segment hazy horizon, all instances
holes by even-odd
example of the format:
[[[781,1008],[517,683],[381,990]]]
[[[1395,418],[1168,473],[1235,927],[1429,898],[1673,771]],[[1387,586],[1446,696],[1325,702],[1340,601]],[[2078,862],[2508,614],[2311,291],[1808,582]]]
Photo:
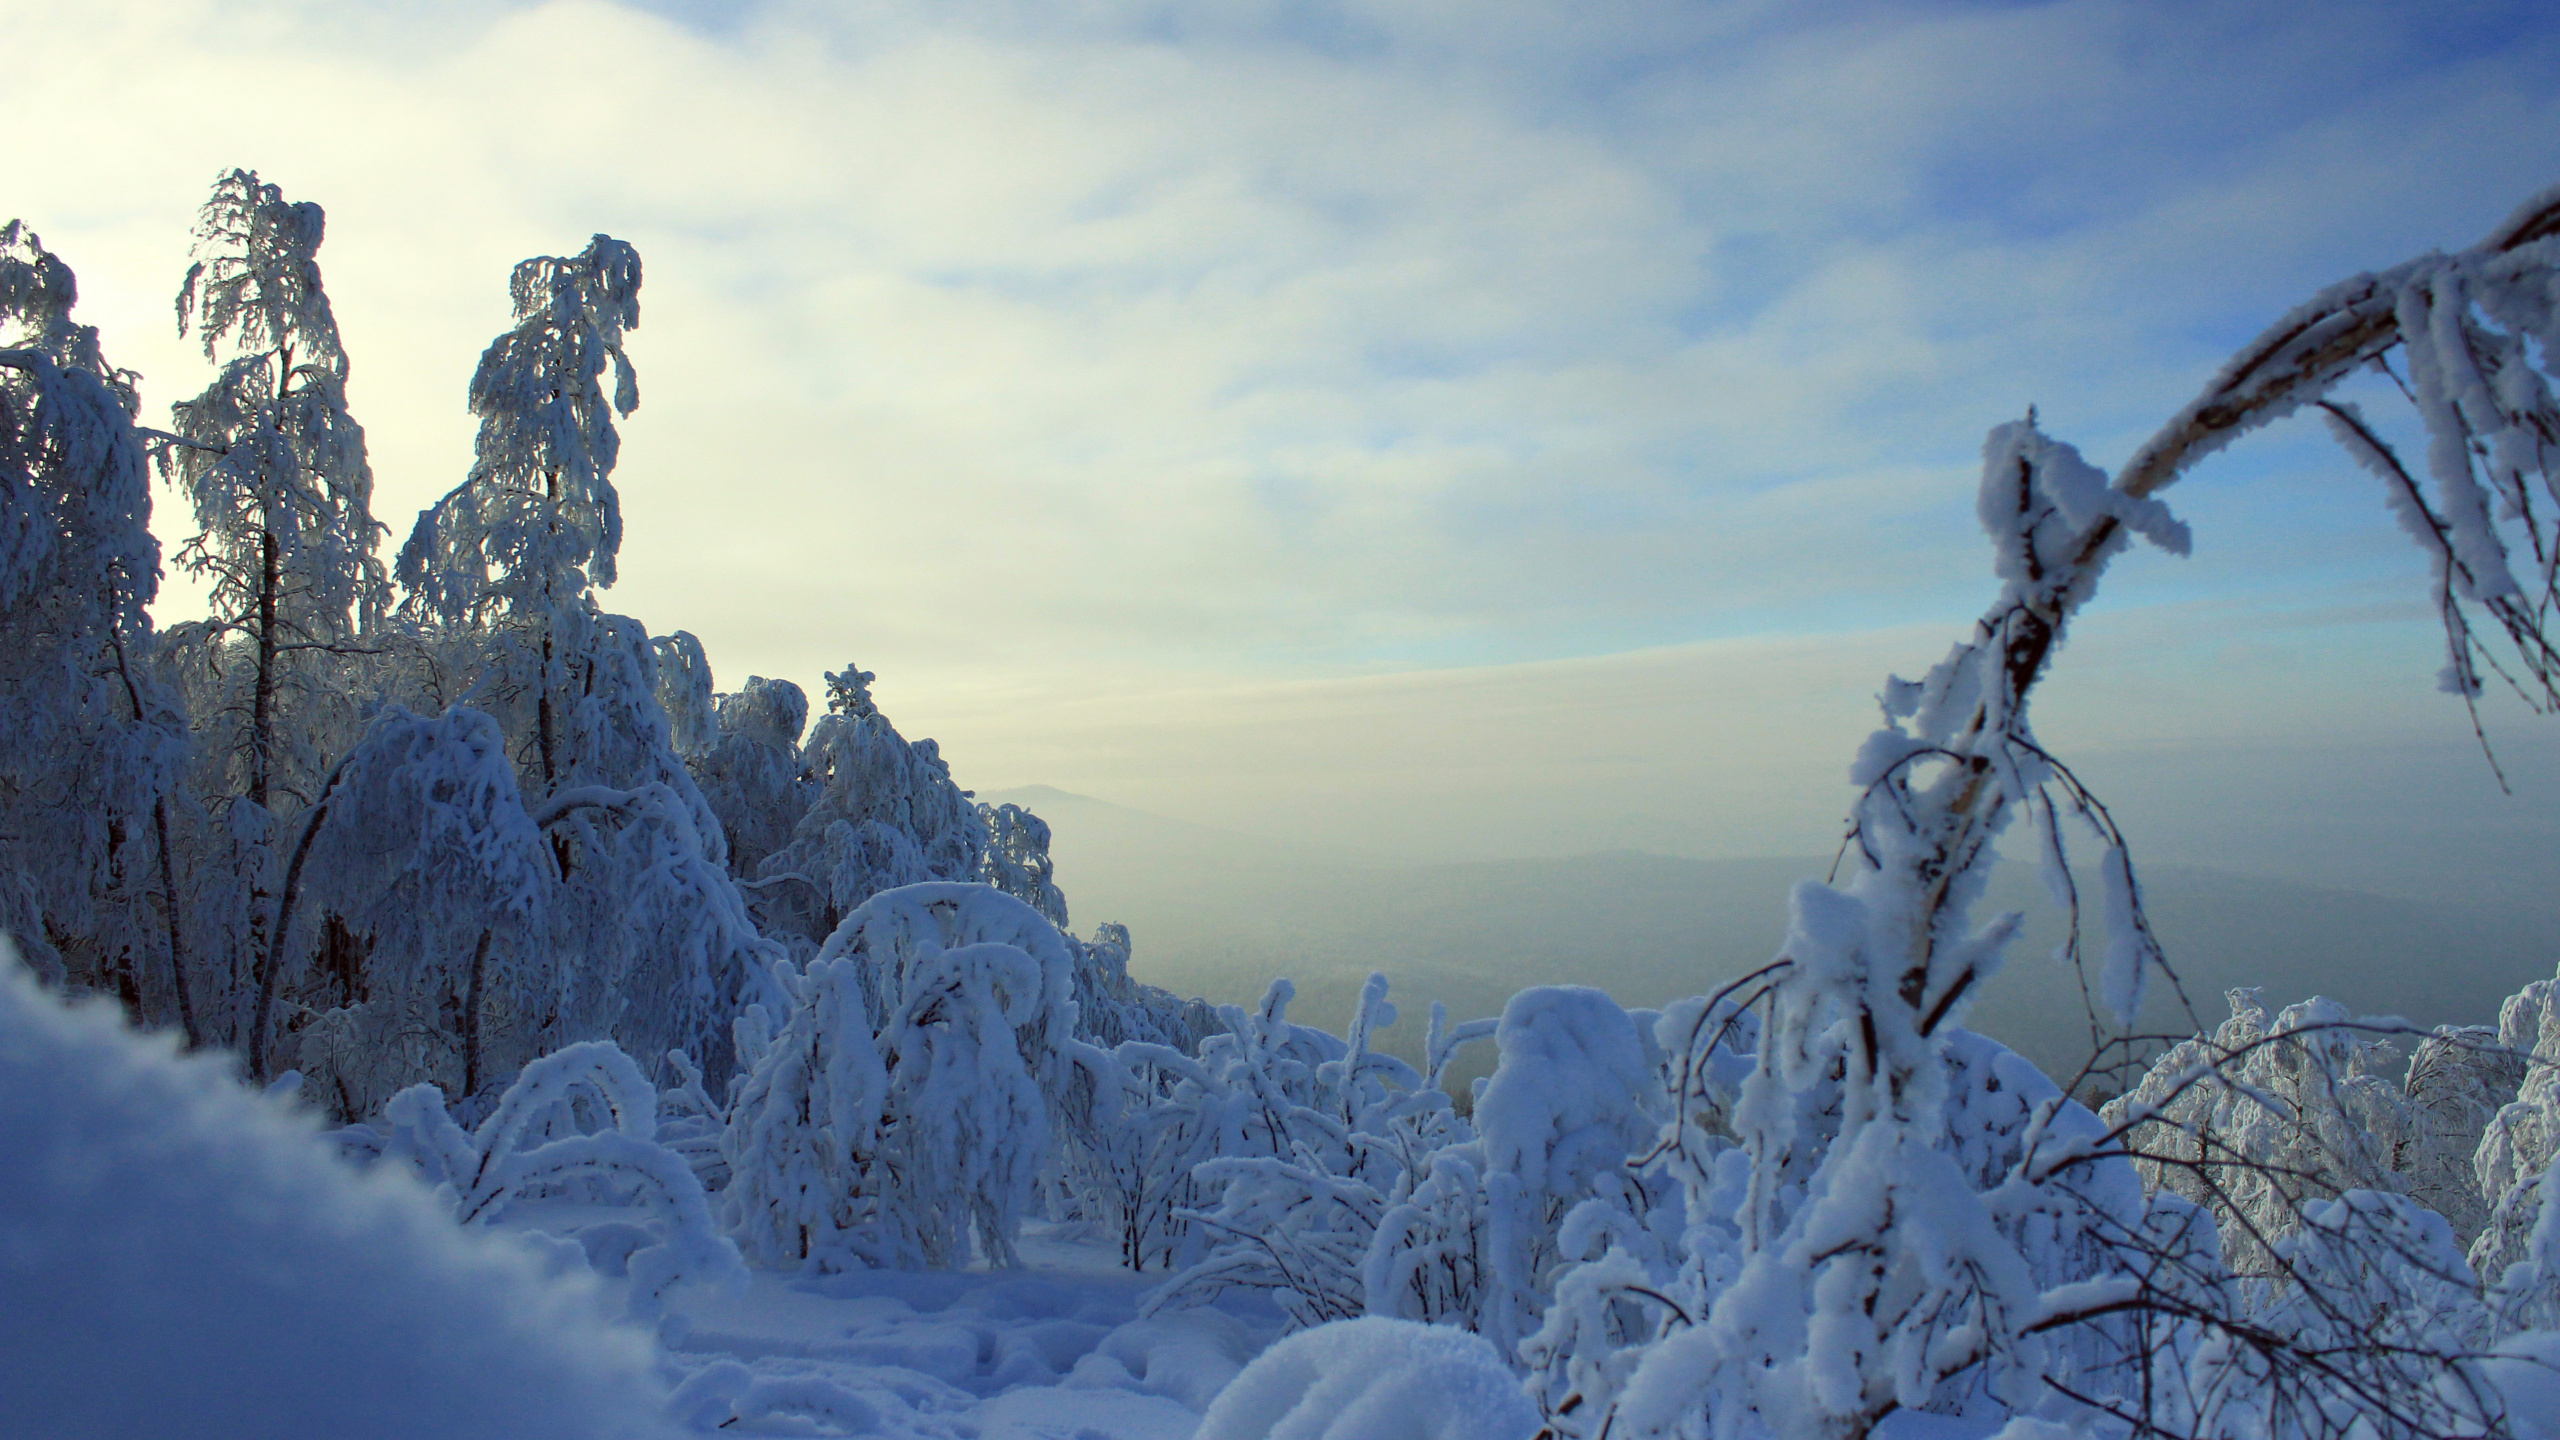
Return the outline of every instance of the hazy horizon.
[[[1512,992],[1533,984],[1594,984],[1632,1006],[1708,991],[1775,956],[1784,936],[1788,885],[1827,874],[1828,855],[1686,859],[1630,850],[1505,860],[1425,861],[1346,843],[1308,844],[1178,820],[1045,786],[982,793],[984,801],[1023,804],[1051,823],[1057,882],[1080,932],[1111,921],[1132,927],[1132,974],[1181,993],[1250,1005],[1274,978],[1291,978],[1301,997],[1293,1018],[1338,1031],[1368,973],[1386,973],[1405,1021],[1383,1043],[1400,1054],[1417,1050],[1431,1000],[1448,1002],[1453,1020],[1498,1013]],[[2151,917],[2193,1010],[2192,1020],[2169,985],[2156,985],[2141,1028],[2178,1035],[2220,1021],[2227,988],[2261,987],[2271,1007],[2326,994],[2363,1014],[2397,1016],[2419,1024],[2495,1024],[2502,999],[2560,962],[2560,898],[2546,888],[2463,905],[2174,862],[2142,867]],[[2029,920],[1967,1022],[2067,1076],[2089,1053],[2078,977],[2052,959],[2064,927],[2031,866],[2002,864],[1981,911],[2022,910]]]

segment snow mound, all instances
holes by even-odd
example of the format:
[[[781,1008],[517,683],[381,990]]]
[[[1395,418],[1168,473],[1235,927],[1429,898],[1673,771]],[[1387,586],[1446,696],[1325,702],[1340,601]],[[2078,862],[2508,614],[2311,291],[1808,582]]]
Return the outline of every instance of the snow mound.
[[[1540,1416],[1489,1343],[1476,1335],[1449,1327],[1375,1316],[1327,1324],[1300,1332],[1271,1347],[1244,1369],[1211,1404],[1193,1440],[1520,1440],[1525,1440],[1540,1428]]]
[[[462,1232],[407,1175],[354,1172],[329,1154],[304,1119],[239,1085],[215,1059],[179,1057],[168,1037],[136,1036],[103,1004],[66,1008],[39,988],[0,944],[0,1154],[10,1158],[0,1193],[0,1353],[10,1356],[10,1382],[0,1389],[0,1434],[56,1437],[365,1436],[375,1440],[664,1436],[648,1337],[604,1322],[592,1284],[545,1277],[542,1264],[515,1242]]]

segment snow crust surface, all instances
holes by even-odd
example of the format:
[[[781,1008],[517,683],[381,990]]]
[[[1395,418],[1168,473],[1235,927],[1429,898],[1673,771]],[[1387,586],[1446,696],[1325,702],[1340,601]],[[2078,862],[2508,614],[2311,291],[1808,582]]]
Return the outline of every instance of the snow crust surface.
[[[333,1158],[287,1106],[241,1087],[217,1061],[179,1057],[166,1037],[137,1037],[105,1006],[64,1007],[40,991],[4,948],[0,950],[0,1150],[9,1157],[0,1188],[0,1353],[11,1357],[0,1395],[0,1435],[35,1437],[367,1436],[573,1439],[667,1435],[647,1335],[607,1323],[593,1282],[551,1274],[526,1245],[466,1233],[405,1175],[360,1174]]]

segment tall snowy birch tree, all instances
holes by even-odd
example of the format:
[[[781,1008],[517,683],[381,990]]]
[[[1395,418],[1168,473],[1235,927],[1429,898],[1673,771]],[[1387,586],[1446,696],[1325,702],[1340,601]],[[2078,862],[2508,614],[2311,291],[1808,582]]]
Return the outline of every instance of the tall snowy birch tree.
[[[230,968],[225,1028],[236,1036],[275,979],[257,972],[274,930],[278,827],[312,804],[318,779],[359,732],[360,658],[388,603],[364,432],[347,410],[348,361],[316,261],[326,222],[319,205],[291,201],[252,171],[235,169],[219,177],[195,227],[194,258],[175,301],[179,332],[196,336],[217,372],[203,393],[172,406],[172,430],[157,450],[163,472],[190,502],[198,528],[179,548],[180,563],[209,585],[210,618],[171,629],[163,668],[187,695],[197,730],[193,788],[178,843],[194,857],[192,895],[181,902],[185,921]],[[341,929],[330,933],[350,978],[363,965],[362,938]],[[240,1037],[255,1052],[262,1035]]]
[[[516,266],[510,285],[515,324],[485,349],[469,388],[469,408],[480,420],[474,463],[465,481],[420,515],[396,566],[412,617],[433,626],[478,669],[471,693],[526,747],[524,796],[557,862],[549,941],[564,982],[530,1029],[547,1045],[612,1034],[639,1054],[689,1049],[716,1085],[730,1072],[728,1021],[762,973],[766,947],[728,873],[720,821],[686,767],[660,693],[707,692],[709,674],[696,649],[655,643],[637,621],[601,612],[594,593],[613,584],[623,522],[611,477],[620,449],[614,421],[638,407],[638,385],[622,339],[639,321],[640,256],[629,244],[600,234],[579,255],[535,257]]]
[[[236,775],[236,794],[273,811],[284,788],[308,803],[307,777],[330,762],[293,728],[294,711],[344,689],[318,660],[351,647],[388,605],[389,585],[376,552],[381,530],[370,511],[372,481],[363,432],[346,407],[348,362],[316,260],[326,221],[317,204],[290,201],[253,171],[235,169],[220,178],[197,223],[195,257],[177,299],[178,327],[196,333],[218,373],[205,392],[172,408],[176,443],[161,448],[162,467],[193,505],[199,530],[180,547],[181,564],[211,584],[208,664],[245,671],[245,715],[234,700],[201,722],[233,733],[210,747]]]

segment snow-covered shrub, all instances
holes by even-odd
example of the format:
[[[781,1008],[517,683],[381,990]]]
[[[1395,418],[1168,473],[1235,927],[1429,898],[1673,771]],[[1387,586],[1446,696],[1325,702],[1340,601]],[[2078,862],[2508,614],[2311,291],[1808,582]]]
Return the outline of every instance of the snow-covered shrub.
[[[1595,1198],[1569,1213],[1556,1241],[1567,1262],[1554,1275],[1551,1300],[1536,1332],[1520,1342],[1517,1354],[1528,1369],[1527,1389],[1559,1435],[1585,1434],[1611,1414],[1617,1395],[1655,1340],[1696,1320],[1688,1307],[1728,1286],[1739,1242],[1732,1225],[1737,1167],[1720,1159],[1736,1150],[1730,1117],[1753,1062],[1758,1016],[1734,998],[1749,1000],[1756,974],[1716,995],[1686,999],[1667,1006],[1653,1027],[1666,1113],[1657,1138],[1643,1154],[1630,1157],[1639,1189],[1653,1205],[1650,1213]]]
[[[656,1227],[654,1242],[627,1255],[633,1314],[652,1314],[668,1290],[681,1283],[722,1283],[740,1274],[738,1250],[714,1223],[704,1191],[688,1161],[658,1141],[657,1096],[628,1056],[608,1042],[590,1041],[563,1048],[526,1066],[486,1119],[468,1132],[451,1119],[438,1088],[426,1083],[404,1090],[386,1106],[385,1158],[405,1162],[432,1184],[465,1226],[493,1221],[519,1200],[562,1196],[647,1207]]]
[[[1342,1041],[1286,1021],[1293,985],[1276,980],[1257,1013],[1183,1000],[1127,979],[1125,928],[1105,924],[1079,951],[1079,1018],[1087,1037],[1118,1044],[1113,1052],[1121,1088],[1118,1121],[1095,1128],[1068,1148],[1062,1182],[1076,1215],[1115,1238],[1130,1268],[1184,1268],[1200,1264],[1211,1234],[1224,1234],[1198,1208],[1225,1187],[1224,1172],[1203,1172],[1201,1164],[1228,1158],[1328,1153],[1366,1165],[1358,1147],[1299,1148],[1296,1142],[1338,1137],[1340,1126],[1311,1105],[1328,1074],[1358,1073],[1363,1086],[1375,1089],[1378,1056],[1347,1072],[1323,1068],[1348,1052]],[[1359,1012],[1375,1025],[1386,1008],[1383,979],[1372,977]],[[1240,1273],[1231,1264],[1216,1267],[1219,1278],[1184,1294],[1205,1299]],[[1426,1097],[1406,1126],[1431,1107]],[[1182,1289],[1170,1281],[1161,1301]]]
[[[541,1262],[505,1238],[464,1231],[406,1174],[358,1174],[331,1155],[303,1115],[238,1086],[219,1059],[177,1057],[172,1040],[134,1036],[104,1007],[64,1009],[0,955],[0,1149],[12,1158],[0,1201],[0,1342],[11,1369],[0,1389],[0,1433],[19,1436],[355,1435],[473,1440],[492,1435],[632,1437],[665,1434],[646,1335],[605,1324],[586,1286],[546,1277]]]
[[[1474,1101],[1472,1138],[1432,1149],[1388,1186],[1388,1203],[1362,1265],[1367,1313],[1465,1326],[1510,1357],[1547,1314],[1558,1267],[1585,1256],[1567,1252],[1559,1236],[1570,1214],[1592,1236],[1644,1227],[1672,1187],[1651,1195],[1637,1163],[1651,1146],[1667,1112],[1658,1065],[1638,1022],[1601,991],[1585,987],[1551,986],[1522,990],[1507,1004],[1494,1036],[1500,1052],[1497,1068]]]
[[[1175,1213],[1212,1233],[1207,1254],[1151,1292],[1146,1312],[1205,1302],[1233,1288],[1269,1291],[1296,1329],[1368,1313],[1363,1265],[1396,1184],[1446,1135],[1447,1096],[1426,1088],[1407,1063],[1369,1047],[1371,1032],[1395,1021],[1384,978],[1373,974],[1364,987],[1346,1039],[1292,1023],[1285,1015],[1295,987],[1275,980],[1258,1010],[1222,1009],[1229,1030],[1202,1043],[1196,1082],[1169,1100],[1194,1112],[1198,1133],[1218,1135],[1212,1157],[1192,1167],[1192,1178],[1220,1195],[1215,1207]]]
[[[1446,1327],[1369,1316],[1327,1324],[1286,1337],[1254,1360],[1218,1396],[1202,1419],[1194,1440],[1526,1440],[1539,1430],[1539,1418],[1496,1351],[1482,1338]]]
[[[903,1266],[958,1266],[971,1257],[1007,1265],[1037,1177],[1058,1142],[1094,1132],[1118,1097],[1109,1055],[1075,1038],[1074,951],[1047,918],[1011,896],[974,883],[935,882],[880,892],[847,917],[804,971],[784,978],[795,993],[777,1033],[745,1042],[757,1055],[728,1118],[729,1222],[765,1263],[862,1261]]]
[[[673,1083],[659,1089],[657,1140],[684,1160],[708,1193],[726,1187],[731,1175],[722,1146],[726,1125],[726,1109],[708,1094],[700,1068],[682,1050],[670,1050],[664,1059]]]
[[[896,1252],[929,1266],[958,1266],[974,1252],[989,1264],[1016,1264],[1013,1241],[1029,1208],[1035,1178],[1049,1159],[1053,1141],[1047,1098],[1032,1067],[1049,1055],[1025,1055],[1016,1032],[1031,1029],[1045,1047],[1067,1038],[1046,1033],[1045,1016],[1064,1004],[1061,968],[1006,942],[984,942],[947,948],[912,967],[900,1006],[879,1038],[891,1082],[886,1104],[891,1118],[880,1158],[899,1179],[884,1213]]]
[[[1199,1260],[1202,1238],[1199,1228],[1187,1215],[1213,1193],[1194,1176],[1196,1166],[1219,1155],[1222,1142],[1243,1132],[1240,1098],[1195,1056],[1177,1048],[1143,1041],[1124,1041],[1111,1052],[1123,1085],[1120,1118],[1068,1150],[1063,1180],[1079,1218],[1116,1242],[1122,1263],[1134,1271],[1181,1268]]]
[[[1460,1153],[1475,1137],[1440,1086],[1457,1046],[1493,1034],[1494,1020],[1448,1028],[1444,1008],[1434,1005],[1426,1076],[1370,1046],[1372,1034],[1395,1019],[1383,976],[1371,976],[1345,1040],[1288,1021],[1293,985],[1276,980],[1256,1012],[1222,1006],[1223,1031],[1202,1039],[1196,1059],[1166,1046],[1129,1041],[1116,1053],[1132,1078],[1120,1144],[1084,1183],[1101,1218],[1123,1238],[1124,1253],[1155,1253],[1184,1268],[1149,1295],[1149,1312],[1205,1302],[1232,1288],[1267,1290],[1299,1327],[1371,1312],[1470,1320],[1478,1303],[1483,1204],[1463,1178],[1416,1197],[1440,1157],[1459,1156],[1441,1170],[1471,1176],[1482,1168],[1481,1150]]]
[[[768,1268],[871,1259],[877,1250],[868,1237],[887,1178],[873,1169],[886,1104],[887,1084],[856,963],[833,958],[782,974],[793,995],[778,1032],[767,1032],[764,1008],[754,1006],[738,1021],[741,1074],[721,1142],[731,1178],[721,1200],[724,1222],[752,1261]]]

